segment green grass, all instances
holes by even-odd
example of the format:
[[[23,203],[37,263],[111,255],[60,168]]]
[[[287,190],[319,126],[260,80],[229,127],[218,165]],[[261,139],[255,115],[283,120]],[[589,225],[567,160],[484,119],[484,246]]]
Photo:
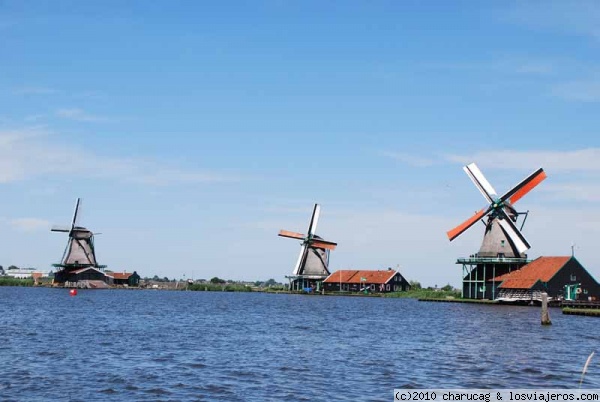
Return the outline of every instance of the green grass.
[[[583,315],[596,316],[600,316],[600,309],[584,308],[568,308],[568,307],[562,309],[563,314]]]
[[[17,286],[30,287],[34,285],[34,283],[33,279],[19,279],[11,277],[0,277],[0,286]]]
[[[236,292],[250,292],[253,290],[248,286],[233,284],[216,284],[208,283],[206,284],[191,284],[186,287],[182,287],[181,290],[200,291],[213,291]]]
[[[453,297],[458,299],[461,297],[461,293],[458,291],[439,291],[424,289],[418,289],[416,290],[412,290],[401,292],[384,293],[384,297],[397,298],[406,298],[429,299],[446,299],[449,297]]]

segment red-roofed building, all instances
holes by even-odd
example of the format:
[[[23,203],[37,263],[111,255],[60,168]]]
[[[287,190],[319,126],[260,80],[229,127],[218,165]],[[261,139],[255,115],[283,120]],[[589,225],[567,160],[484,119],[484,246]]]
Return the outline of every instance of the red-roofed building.
[[[123,272],[110,272],[106,273],[113,278],[113,284],[116,285],[139,286],[140,276],[134,271],[133,273]]]
[[[504,301],[524,301],[541,300],[541,292],[547,292],[549,297],[556,299],[581,300],[600,300],[600,285],[575,258],[568,257],[540,257],[516,271],[494,278],[493,282],[497,284],[497,300]]]
[[[356,292],[360,291],[379,292],[392,292],[405,291],[410,289],[410,285],[406,279],[398,272],[391,269],[385,270],[339,270],[333,273],[326,278],[323,283],[325,291],[343,291]]]

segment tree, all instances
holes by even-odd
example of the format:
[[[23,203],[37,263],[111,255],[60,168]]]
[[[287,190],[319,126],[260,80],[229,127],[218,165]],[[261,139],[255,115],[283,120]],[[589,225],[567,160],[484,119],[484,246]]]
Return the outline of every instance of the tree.
[[[412,291],[413,290],[418,290],[422,289],[420,282],[416,281],[411,281],[409,283]]]
[[[153,275],[155,276],[151,279],[154,281],[160,281],[160,277],[159,279],[158,275]]]
[[[219,284],[226,283],[226,281],[217,277],[214,277],[210,279],[210,282],[214,284]]]
[[[274,279],[270,279],[265,282],[265,286],[270,287],[276,285],[277,283]]]
[[[453,286],[449,284],[446,285],[440,289],[443,291],[447,291],[445,292],[453,291]]]
[[[8,268],[8,270],[17,270],[20,268],[14,265],[10,265]]]

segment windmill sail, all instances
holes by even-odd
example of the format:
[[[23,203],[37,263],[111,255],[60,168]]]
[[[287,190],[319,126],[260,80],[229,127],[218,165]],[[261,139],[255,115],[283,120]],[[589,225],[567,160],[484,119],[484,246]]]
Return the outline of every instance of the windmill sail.
[[[81,204],[81,200],[79,197],[76,202],[75,208],[70,228],[54,227],[50,230],[57,232],[67,232],[69,237],[67,242],[67,246],[60,264],[57,264],[57,266],[68,270],[83,267],[92,267],[99,268],[95,254],[94,243],[94,233],[86,228],[81,226],[77,226]]]
[[[488,207],[482,209],[473,216],[447,233],[449,240],[453,240],[480,220],[487,217],[485,233],[478,256],[495,258],[497,257],[520,258],[525,257],[525,253],[531,246],[515,224],[518,215],[512,205],[534,188],[546,178],[545,172],[540,168],[531,174],[501,197],[499,199],[495,190],[474,162],[463,168],[485,199],[490,203]]]
[[[304,234],[282,230],[278,233],[280,237],[284,237],[302,240],[302,246],[295,266],[292,272],[294,276],[305,276],[318,278],[328,276],[330,273],[328,269],[329,261],[329,253],[336,248],[337,244],[323,239],[319,236],[315,234],[320,215],[320,205],[315,203],[308,228],[308,234]]]

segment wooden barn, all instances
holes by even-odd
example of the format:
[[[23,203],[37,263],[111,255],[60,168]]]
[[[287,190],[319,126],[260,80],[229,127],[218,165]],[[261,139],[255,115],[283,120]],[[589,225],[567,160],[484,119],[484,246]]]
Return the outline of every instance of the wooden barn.
[[[333,273],[326,278],[323,283],[325,291],[335,291],[358,292],[363,291],[380,293],[406,291],[410,289],[410,284],[399,272],[390,268],[387,270],[339,270]]]
[[[123,286],[125,285],[131,287],[135,287],[139,286],[140,277],[135,270],[133,273],[123,272],[112,272],[107,274],[113,277],[113,285],[119,285]]]
[[[55,281],[58,283],[63,283],[67,287],[105,288],[112,284],[113,278],[109,276],[99,269],[92,267],[86,267],[75,270],[62,270],[57,272],[55,276]]]
[[[580,263],[575,257],[563,256],[565,257],[540,257],[516,271],[494,278],[497,285],[496,300],[510,302],[520,302],[541,301],[541,292],[546,292],[553,300],[579,300],[583,301],[600,300],[600,285]]]

